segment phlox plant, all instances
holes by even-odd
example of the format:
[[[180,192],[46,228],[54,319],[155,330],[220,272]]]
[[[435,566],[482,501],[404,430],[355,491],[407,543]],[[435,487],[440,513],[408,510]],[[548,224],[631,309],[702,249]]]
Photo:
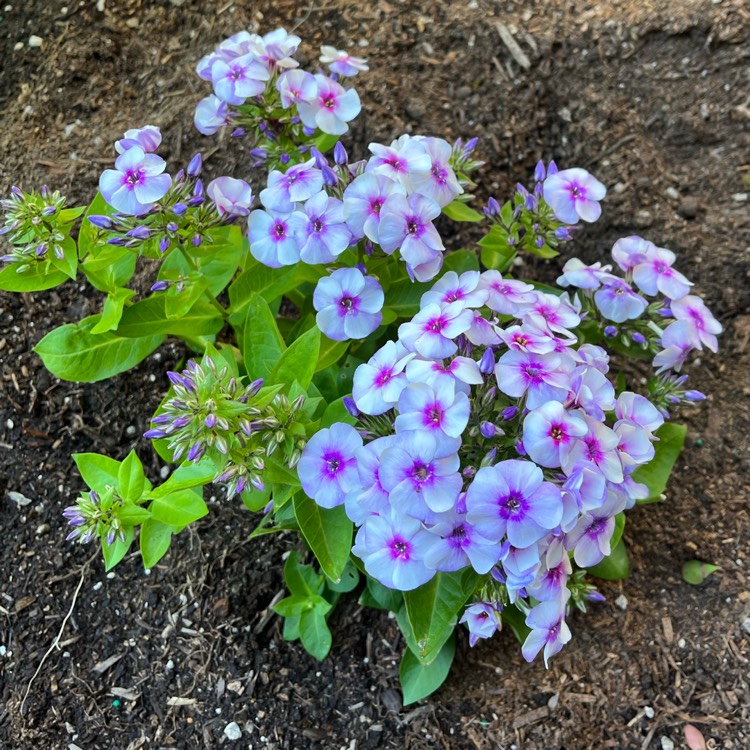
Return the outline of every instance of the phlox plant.
[[[617,240],[609,257],[590,265],[569,256],[554,287],[512,276],[521,252],[551,258],[600,216],[607,188],[586,170],[538,162],[530,189],[521,184],[503,205],[491,197],[481,212],[470,207],[477,140],[448,142],[438,136],[402,135],[352,160],[341,140],[362,106],[350,78],[368,69],[364,60],[327,46],[309,72],[295,59],[301,39],[280,29],[263,36],[240,31],[198,62],[197,74],[214,88],[195,108],[195,126],[208,137],[225,128],[247,144],[248,165],[261,180],[222,175],[206,180],[200,154],[174,174],[158,153],[162,132],[153,124],[129,130],[115,144],[116,155],[89,207],[68,208],[59,192],[13,189],[5,209],[2,290],[25,292],[47,289],[82,275],[105,296],[99,313],[48,332],[35,349],[48,369],[62,379],[91,383],[135,367],[169,336],[183,339],[187,352],[145,434],[173,472],[161,485],[151,486],[134,451],[122,462],[95,453],[73,456],[87,488],[65,512],[71,541],[100,543],[107,569],[117,564],[137,541],[146,569],[167,555],[172,537],[209,512],[203,489],[212,482],[260,516],[253,536],[291,529],[299,531],[307,550],[291,552],[283,568],[289,595],[273,607],[284,618],[284,634],[322,660],[332,645],[327,620],[341,595],[358,588],[362,604],[393,611],[407,643],[400,671],[406,703],[427,695],[442,683],[453,660],[457,624],[467,627],[471,646],[507,626],[521,640],[524,658],[550,660],[571,638],[571,613],[603,598],[591,580],[625,578],[629,562],[622,537],[626,510],[661,499],[684,438],[685,428],[668,421],[675,408],[705,397],[688,387],[681,371],[692,351],[715,350],[721,327],[680,270],[673,252],[635,235]],[[445,249],[451,222],[485,223],[486,231],[477,248]],[[617,362],[638,358],[653,370],[645,387],[627,383]],[[147,294],[137,292],[133,280],[138,265],[152,276]]]

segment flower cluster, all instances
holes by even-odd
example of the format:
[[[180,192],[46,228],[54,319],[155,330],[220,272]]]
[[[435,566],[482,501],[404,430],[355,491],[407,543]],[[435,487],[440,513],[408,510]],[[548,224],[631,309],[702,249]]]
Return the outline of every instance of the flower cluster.
[[[20,188],[13,186],[10,198],[0,201],[0,205],[5,213],[5,223],[0,229],[0,236],[4,236],[11,245],[10,252],[0,256],[0,261],[14,265],[16,272],[21,274],[42,264],[45,269],[51,264],[58,265],[66,258],[66,241],[71,228],[70,224],[82,211],[74,209],[65,209],[66,199],[57,191],[52,192],[45,186],[38,192],[25,193]]]
[[[82,494],[77,500],[75,505],[68,507],[63,511],[63,515],[73,529],[67,536],[66,540],[77,540],[83,544],[88,543],[95,539],[102,539],[110,546],[118,539],[125,541],[125,529],[119,515],[123,508],[123,502],[113,486],[107,486],[105,491],[101,495],[93,490]]]
[[[305,444],[304,410],[305,396],[301,395],[292,400],[280,391],[280,386],[262,388],[264,382],[258,378],[244,387],[226,364],[207,355],[200,363],[190,360],[185,371],[167,373],[172,385],[173,394],[152,419],[152,427],[143,436],[153,439],[166,439],[174,461],[198,462],[206,456],[217,468],[216,482],[226,485],[228,495],[240,494],[246,490],[264,490],[263,472],[266,459],[279,451],[283,462],[291,469],[298,463]]]
[[[699,296],[690,293],[693,284],[673,266],[677,256],[672,252],[640,237],[632,236],[617,240],[612,249],[612,259],[624,274],[624,278],[613,273],[612,265],[587,265],[575,257],[566,262],[558,282],[561,286],[578,288],[581,300],[593,319],[598,317],[600,330],[606,338],[617,339],[620,345],[653,358],[653,364],[660,377],[652,382],[652,393],[660,410],[681,400],[701,400],[702,393],[681,389],[686,376],[676,377],[691,351],[707,348],[714,353],[718,347],[717,336],[723,329]]]
[[[536,291],[530,284],[507,278],[495,270],[460,274],[448,272],[422,297],[420,313],[399,327],[399,340],[388,342],[355,372],[351,410],[358,418],[357,428],[340,422],[313,435],[302,455],[299,474],[304,491],[324,508],[342,504],[359,529],[352,552],[361,558],[368,573],[384,585],[406,591],[426,583],[439,571],[455,571],[470,567],[482,577],[464,617],[474,640],[491,635],[501,624],[503,607],[513,604],[527,613],[526,623],[532,630],[522,650],[529,661],[543,648],[545,661],[571,638],[565,620],[567,603],[597,596],[574,580],[572,564],[588,569],[610,554],[618,514],[649,494],[632,473],[654,457],[655,430],[665,421],[659,411],[646,397],[626,390],[618,394],[607,376],[610,358],[604,348],[583,342],[576,331],[583,315],[579,298]]]
[[[313,150],[313,158],[285,170],[272,170],[266,188],[259,193],[263,208],[252,211],[247,224],[252,255],[267,266],[278,267],[299,263],[332,265],[340,261],[352,264],[347,249],[355,248],[357,268],[340,268],[319,282],[314,299],[318,325],[325,334],[335,340],[366,337],[380,325],[384,295],[376,278],[366,275],[368,266],[397,251],[411,279],[431,281],[442,268],[444,245],[434,224],[442,209],[462,193],[463,170],[476,168],[477,163],[470,160],[474,144],[451,144],[440,138],[403,135],[389,146],[373,143],[369,146],[372,156],[365,162],[349,163],[345,149],[338,143],[332,166],[321,153]]]
[[[199,76],[212,84],[214,93],[200,101],[196,108],[194,120],[196,128],[205,135],[214,135],[223,125],[231,124],[234,128],[233,134],[239,136],[249,131],[256,136],[256,144],[251,153],[260,161],[270,160],[274,163],[286,163],[307,139],[319,132],[331,135],[340,135],[348,131],[348,124],[361,110],[359,97],[355,89],[346,89],[338,82],[340,77],[351,76],[368,69],[364,60],[327,46],[321,48],[320,61],[328,65],[333,75],[315,74],[302,70],[294,57],[301,40],[282,28],[262,36],[243,31],[227,39],[215,50],[200,60],[196,69]]]

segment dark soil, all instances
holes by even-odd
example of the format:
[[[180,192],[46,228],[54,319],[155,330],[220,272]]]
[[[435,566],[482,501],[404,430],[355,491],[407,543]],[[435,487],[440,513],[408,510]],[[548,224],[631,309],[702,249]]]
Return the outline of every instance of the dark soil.
[[[684,414],[689,439],[664,503],[632,511],[625,533],[634,572],[627,581],[602,587],[608,602],[572,619],[573,641],[549,666],[525,664],[510,633],[470,650],[462,633],[454,671],[439,694],[403,710],[397,680],[401,640],[393,620],[348,601],[333,615],[334,650],[323,664],[281,639],[280,621],[267,608],[282,589],[281,556],[299,542],[292,536],[247,540],[256,520],[241,508],[213,498],[209,518],[181,536],[163,562],[147,576],[134,553],[108,576],[93,549],[67,543],[61,511],[82,487],[69,454],[95,450],[121,459],[135,446],[155,481],[161,467],[141,434],[165,387],[164,373],[184,352],[170,342],[133,371],[104,384],[61,383],[47,374],[31,348],[50,328],[97,311],[102,300],[81,283],[34,295],[0,294],[0,616],[0,744],[3,749],[128,750],[163,748],[515,748],[528,750],[685,747],[682,726],[691,721],[714,748],[750,748],[750,634],[742,624],[750,618],[750,401],[750,221],[748,210],[750,125],[748,11],[742,0],[471,2],[334,1],[320,4],[128,0],[84,1],[8,0],[0,18],[0,192],[47,183],[81,203],[93,194],[100,171],[112,162],[112,143],[127,127],[159,123],[166,138],[162,155],[176,164],[203,150],[209,174],[242,173],[248,162],[239,145],[203,138],[192,129],[192,107],[209,89],[191,72],[196,60],[237,29],[297,28],[310,60],[323,42],[368,56],[372,71],[356,80],[366,110],[346,146],[359,157],[370,140],[389,140],[404,131],[448,137],[480,135],[482,196],[507,197],[516,181],[526,181],[538,158],[588,167],[610,188],[603,220],[580,235],[575,252],[589,260],[602,259],[618,236],[637,233],[678,252],[681,266],[725,326],[719,357],[705,356],[690,378],[710,399]],[[722,568],[698,588],[681,581],[682,562],[697,557]],[[508,25],[531,64],[520,66],[497,34],[499,20]],[[241,741],[227,741],[222,730],[233,720],[244,730]],[[558,260],[525,269],[552,277]],[[44,40],[40,48],[26,45],[32,33]]]

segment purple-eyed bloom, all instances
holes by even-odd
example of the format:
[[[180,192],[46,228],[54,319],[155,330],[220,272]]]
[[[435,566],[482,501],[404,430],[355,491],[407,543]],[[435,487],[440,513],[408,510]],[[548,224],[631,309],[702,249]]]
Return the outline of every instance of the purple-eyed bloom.
[[[610,482],[617,484],[623,481],[624,476],[622,462],[617,447],[619,443],[619,437],[613,430],[601,423],[585,416],[589,429],[588,433],[584,436],[575,440],[572,445],[564,449],[562,457],[562,468],[568,474],[578,462],[585,461],[594,464]]]
[[[435,538],[424,529],[419,521],[392,510],[389,515],[370,515],[358,531],[352,551],[356,555],[362,560],[367,573],[386,587],[403,591],[413,590],[432,579],[437,572],[426,567],[424,563],[424,558]]]
[[[322,172],[315,167],[315,159],[311,159],[303,163],[292,166],[284,173],[278,170],[273,170],[269,175],[266,188],[260,192],[260,199],[266,209],[284,213],[294,211],[296,203],[307,201],[323,189],[323,179]]]
[[[578,168],[573,168],[561,171],[547,177],[543,184],[544,199],[548,203],[559,220],[568,224],[575,224],[580,218],[587,222],[595,222],[601,214],[601,207],[598,202],[606,196],[606,187],[584,169]]]
[[[453,383],[456,391],[469,394],[471,385],[477,385],[483,382],[482,374],[476,361],[468,357],[456,356],[446,363],[442,360],[432,360],[412,359],[408,364],[406,370],[406,377],[410,382],[421,383],[431,386],[438,382],[449,381]]]
[[[486,574],[499,560],[503,548],[499,542],[486,539],[479,534],[467,520],[465,515],[450,511],[428,530],[438,537],[425,557],[425,564],[429,567],[444,572],[453,572],[471,566],[480,574]]]
[[[249,184],[243,180],[225,176],[211,180],[206,189],[207,194],[214,202],[220,215],[241,216],[247,216],[253,200],[252,190]]]
[[[438,441],[443,441],[446,436],[450,438],[459,438],[468,424],[470,412],[470,403],[467,395],[461,392],[456,393],[453,378],[440,378],[430,386],[423,383],[409,383],[401,393],[398,403],[398,414],[394,423],[397,434],[404,431],[415,430],[427,432],[435,436]]]
[[[161,143],[162,137],[159,126],[147,125],[141,128],[126,130],[123,138],[115,142],[115,148],[118,154],[122,154],[133,146],[138,146],[146,153],[152,153],[156,151]]]
[[[501,628],[501,616],[498,607],[502,605],[487,602],[476,602],[467,607],[462,617],[459,622],[467,625],[469,632],[469,638],[470,646],[474,647],[479,639],[486,639],[491,637]]]
[[[665,330],[660,340],[660,345],[665,348],[656,354],[653,360],[653,364],[658,374],[670,369],[679,372],[690,352],[695,348],[694,344],[697,338],[688,320],[675,320]]]
[[[382,321],[382,309],[384,301],[384,293],[378,281],[370,276],[364,276],[357,268],[342,268],[333,272],[330,276],[321,278],[318,282],[313,295],[313,304],[317,312],[316,321],[318,326],[325,335],[334,340],[340,341],[365,338],[377,328]]]
[[[615,405],[615,392],[612,384],[599,369],[583,365],[575,368],[570,379],[570,388],[572,395],[572,405],[582,408],[586,414],[599,421],[604,421],[605,417],[604,412],[613,410]]]
[[[378,237],[379,243],[384,251],[390,254],[399,248],[402,257],[413,269],[428,263],[443,252],[444,246],[440,237],[432,222],[440,213],[440,207],[432,200],[416,193],[407,197],[393,193],[388,199],[381,209]]]
[[[406,195],[406,191],[403,186],[383,175],[368,173],[357,176],[344,190],[343,201],[343,210],[345,220],[353,235],[358,238],[365,236],[374,243],[379,243],[380,212],[389,196],[395,194]]]
[[[455,452],[450,452],[456,445],[448,446],[428,432],[410,431],[397,435],[397,440],[383,451],[379,476],[382,486],[388,491],[391,505],[399,512],[426,522],[435,521],[434,514],[454,509],[464,481],[459,473],[459,458]]]
[[[489,308],[498,313],[508,315],[515,315],[524,307],[536,301],[536,294],[533,285],[521,281],[503,278],[499,271],[493,270],[482,272],[479,285],[479,289],[487,289],[488,295],[486,303]]]
[[[716,336],[723,331],[723,327],[714,317],[701,298],[694,295],[688,295],[680,299],[673,300],[670,307],[673,315],[678,320],[687,321],[690,327],[690,337],[694,347],[701,350],[704,343],[714,354],[718,348],[718,342]]]
[[[652,246],[646,249],[645,259],[633,268],[633,280],[640,290],[649,295],[654,296],[659,292],[672,300],[680,299],[689,293],[692,283],[683,275],[671,267],[676,259],[675,254],[669,249]]]
[[[286,109],[304,102],[308,103],[313,100],[317,92],[317,85],[313,75],[305,71],[295,69],[286,71],[279,77],[276,83],[276,87],[279,92],[281,99],[282,107]]]
[[[552,600],[543,602],[534,607],[527,616],[525,622],[532,631],[527,637],[522,647],[522,653],[526,662],[531,662],[543,648],[545,665],[547,667],[549,658],[559,652],[565,644],[569,642],[572,636],[569,628],[564,620],[566,600],[569,596],[568,590],[561,600]]]
[[[648,306],[648,302],[640,295],[633,291],[629,284],[623,280],[613,277],[604,283],[594,296],[595,303],[605,319],[619,323],[640,317]]]
[[[618,449],[623,466],[626,472],[631,472],[640,465],[648,463],[653,459],[655,452],[650,433],[640,426],[627,420],[620,420],[614,426],[614,430],[619,438]]]
[[[114,169],[104,170],[99,181],[99,189],[105,200],[119,212],[129,215],[141,215],[150,210],[154,203],[165,196],[171,185],[171,177],[167,174],[163,174],[166,164],[164,160],[155,154],[146,154],[140,146],[132,146],[117,158]]]
[[[628,420],[653,433],[664,423],[664,417],[652,403],[645,396],[624,390],[618,397],[615,406],[615,414],[619,420]]]
[[[368,147],[373,156],[369,159],[365,171],[383,175],[403,185],[407,190],[411,191],[411,177],[415,174],[428,172],[431,164],[430,159],[418,140],[407,137],[401,138],[389,146],[371,142]]]
[[[560,402],[550,401],[530,412],[523,421],[523,444],[528,455],[538,464],[544,467],[553,468],[561,466],[561,453],[575,438],[585,435],[589,430],[581,415],[567,410]]]
[[[443,139],[430,137],[419,140],[420,144],[430,159],[430,165],[427,171],[414,172],[411,176],[411,188],[413,192],[421,194],[436,202],[441,208],[452,202],[456,196],[464,192],[450,164],[452,153],[452,146]]]
[[[382,485],[379,477],[382,452],[396,440],[395,436],[389,435],[372,441],[356,451],[355,456],[360,482],[360,486],[346,495],[345,502],[345,510],[350,520],[357,525],[362,525],[370,514],[388,515],[391,509],[388,492]]]
[[[344,222],[342,202],[335,198],[330,198],[325,191],[320,191],[306,202],[298,214],[300,220],[296,236],[302,262],[310,264],[332,263],[350,245],[351,233]]]
[[[434,284],[430,290],[422,295],[419,306],[424,307],[429,304],[437,304],[442,306],[456,302],[461,302],[465,308],[474,308],[481,307],[486,301],[489,293],[486,288],[479,288],[480,276],[479,271],[466,271],[459,276],[455,271],[448,271]]]
[[[597,289],[601,286],[602,280],[612,277],[611,271],[612,269],[611,265],[602,266],[599,261],[591,265],[587,265],[577,258],[571,258],[565,263],[562,274],[557,280],[557,284],[562,287],[566,287],[571,286],[582,289]]]
[[[215,94],[220,100],[233,105],[241,105],[249,98],[262,94],[270,77],[268,69],[251,54],[245,54],[228,61],[219,59],[214,62],[211,68],[212,81]]]
[[[427,305],[410,321],[400,325],[398,331],[400,340],[409,351],[414,351],[427,359],[442,359],[452,355],[459,349],[453,339],[468,329],[473,321],[473,312],[467,309],[459,302],[450,304],[442,308],[436,304]]]
[[[223,126],[227,124],[229,111],[227,103],[221,100],[216,96],[212,94],[204,98],[197,104],[194,116],[194,124],[196,128],[201,134],[209,136],[214,134]]]
[[[364,72],[370,70],[364,59],[350,55],[346,52],[327,45],[322,45],[320,49],[321,53],[319,60],[323,64],[328,65],[331,71],[341,76],[348,77],[354,76],[359,72]]]
[[[323,75],[318,74],[314,76],[317,87],[316,95],[311,102],[300,102],[297,106],[298,112],[303,124],[312,128],[319,128],[322,132],[340,136],[349,130],[347,123],[356,117],[362,108],[357,92],[353,89],[346,90],[338,83]]]
[[[331,427],[320,430],[307,443],[297,466],[298,475],[304,492],[321,507],[330,508],[343,504],[347,494],[361,486],[355,454],[363,445],[362,438],[352,426],[344,423],[334,423]]]
[[[561,494],[558,487],[544,480],[543,471],[530,460],[505,460],[491,467],[480,468],[466,493],[467,520],[474,525],[478,533],[485,538],[500,541],[507,533],[507,539],[514,547],[525,548],[540,540],[551,530],[558,526],[562,518],[563,507]]]
[[[278,268],[282,266],[295,264],[300,260],[299,248],[295,239],[295,234],[298,228],[299,220],[294,214],[275,214],[257,209],[250,214],[248,220],[248,234],[251,254],[259,261],[270,268]]]
[[[357,407],[366,414],[377,415],[384,413],[396,404],[407,381],[404,369],[409,361],[415,357],[414,353],[408,352],[400,342],[389,341],[371,357],[369,361],[358,366],[354,374],[352,394]]]
[[[550,400],[564,402],[568,394],[569,382],[569,373],[565,371],[563,359],[557,354],[536,355],[521,351],[511,350],[502,355],[495,368],[498,387],[502,392],[514,398],[519,398],[526,395],[528,409],[535,409]]]
[[[611,554],[611,541],[616,525],[615,516],[624,510],[627,498],[623,493],[610,489],[606,501],[600,508],[582,514],[577,524],[566,536],[565,544],[568,550],[574,549],[574,559],[577,565],[583,568],[592,567]]]

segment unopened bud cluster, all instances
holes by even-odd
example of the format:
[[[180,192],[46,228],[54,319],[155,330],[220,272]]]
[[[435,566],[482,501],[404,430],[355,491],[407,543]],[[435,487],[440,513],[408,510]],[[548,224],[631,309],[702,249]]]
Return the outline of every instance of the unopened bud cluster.
[[[125,542],[125,531],[117,513],[123,508],[123,502],[113,486],[107,486],[106,491],[100,494],[93,490],[81,494],[74,505],[64,509],[63,514],[73,529],[67,536],[67,540],[76,540],[84,544],[98,538],[106,541],[106,545],[112,545],[117,538]]]

